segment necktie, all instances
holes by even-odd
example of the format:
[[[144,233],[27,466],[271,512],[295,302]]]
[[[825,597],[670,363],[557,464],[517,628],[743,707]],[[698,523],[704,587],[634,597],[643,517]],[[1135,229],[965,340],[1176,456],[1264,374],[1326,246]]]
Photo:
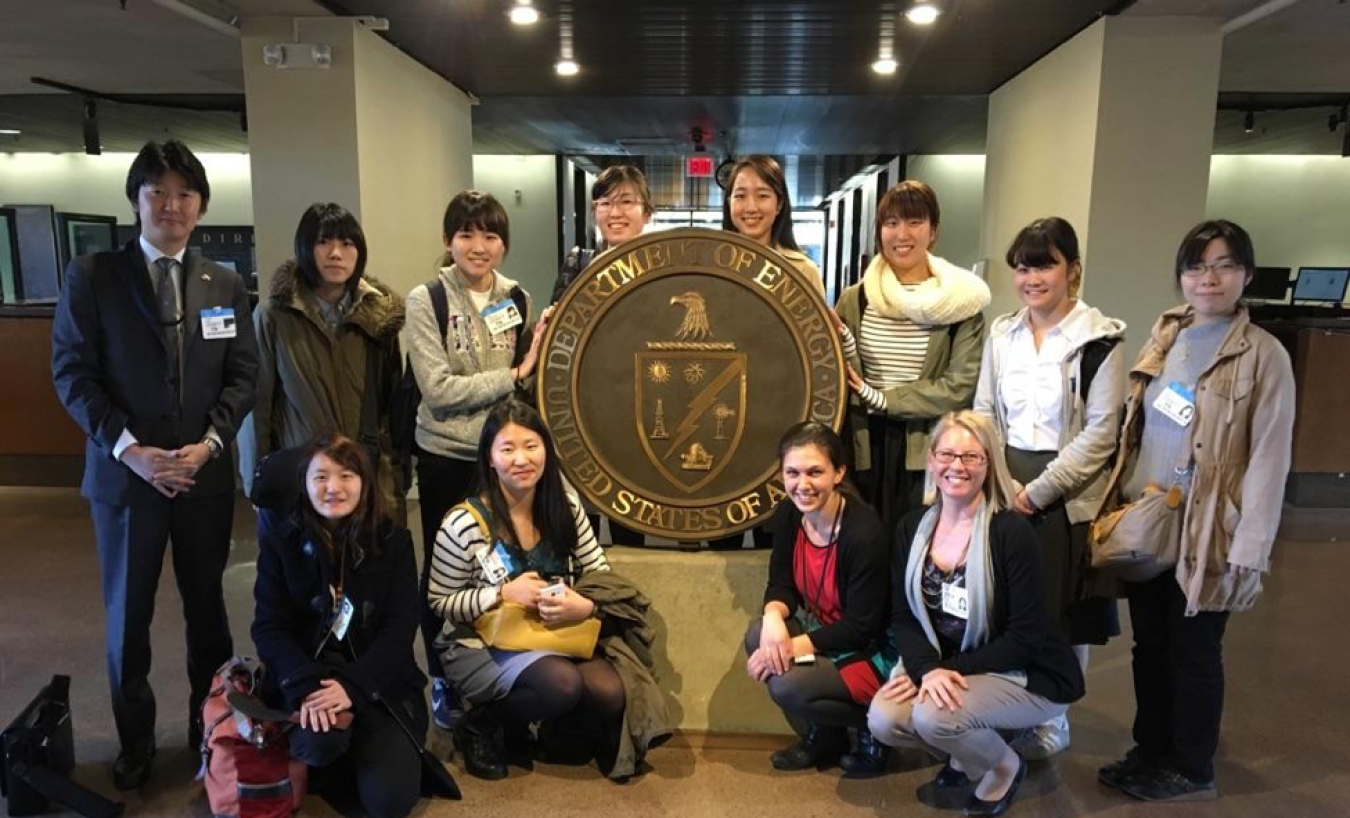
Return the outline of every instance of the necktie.
[[[162,257],[155,262],[156,271],[155,292],[160,322],[165,332],[170,361],[170,371],[174,373],[176,390],[181,397],[183,328],[183,316],[181,304],[181,287],[179,282],[181,265],[171,257]]]

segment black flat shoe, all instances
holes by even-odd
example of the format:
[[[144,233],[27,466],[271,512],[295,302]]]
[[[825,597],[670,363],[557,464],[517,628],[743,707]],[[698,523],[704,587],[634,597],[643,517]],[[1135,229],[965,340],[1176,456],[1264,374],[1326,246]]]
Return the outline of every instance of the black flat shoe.
[[[123,749],[115,761],[113,767],[113,779],[115,788],[120,791],[140,790],[149,780],[156,751],[153,745],[147,748]]]
[[[825,767],[837,762],[839,758],[848,748],[847,732],[842,727],[828,727],[812,724],[805,735],[797,743],[786,749],[771,754],[771,762],[774,768],[783,771],[794,771]]]
[[[966,773],[953,770],[947,761],[931,781],[918,787],[915,794],[919,802],[934,809],[960,811],[966,806],[969,800],[972,783]]]
[[[1099,782],[1103,785],[1117,789],[1121,789],[1133,779],[1150,772],[1154,767],[1145,757],[1138,746],[1130,749],[1123,758],[1099,768],[1097,777]]]
[[[963,813],[967,816],[984,816],[991,818],[1002,815],[1008,810],[1015,797],[1017,792],[1027,773],[1028,767],[1027,762],[1019,756],[1019,768],[1012,782],[1004,796],[996,801],[984,801],[972,793]]]
[[[943,766],[932,781],[933,786],[942,789],[954,789],[967,787],[973,784],[965,772],[954,770],[948,761]]]

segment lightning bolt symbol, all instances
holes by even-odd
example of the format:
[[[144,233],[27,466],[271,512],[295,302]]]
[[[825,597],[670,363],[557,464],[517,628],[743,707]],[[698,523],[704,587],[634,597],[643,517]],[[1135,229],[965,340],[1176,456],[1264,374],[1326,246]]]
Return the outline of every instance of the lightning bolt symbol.
[[[675,436],[662,460],[668,459],[697,429],[696,421],[715,401],[722,389],[741,373],[743,366],[743,360],[738,358],[689,403],[689,411],[677,427]]]

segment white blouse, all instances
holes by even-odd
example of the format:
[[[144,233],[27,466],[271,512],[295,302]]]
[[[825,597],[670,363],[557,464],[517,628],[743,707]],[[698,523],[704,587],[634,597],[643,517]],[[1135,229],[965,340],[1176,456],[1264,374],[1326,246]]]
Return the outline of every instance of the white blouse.
[[[1007,427],[1007,442],[1011,447],[1032,451],[1059,451],[1064,412],[1064,359],[1075,349],[1072,340],[1063,329],[1068,322],[1068,316],[1045,335],[1038,351],[1030,327],[1024,320],[1011,330],[1009,345],[1000,363],[997,390]]]

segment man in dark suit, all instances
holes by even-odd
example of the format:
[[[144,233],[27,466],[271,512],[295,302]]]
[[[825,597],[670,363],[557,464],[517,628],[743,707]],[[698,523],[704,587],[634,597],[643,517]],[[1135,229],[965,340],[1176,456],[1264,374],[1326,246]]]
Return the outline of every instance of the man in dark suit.
[[[82,493],[90,503],[101,569],[106,622],[106,660],[121,751],[112,769],[118,789],[137,789],[148,780],[155,751],[155,698],[148,681],[151,659],[150,624],[166,546],[172,542],[172,562],[185,616],[190,687],[189,741],[194,750],[201,741],[200,708],[214,672],[233,652],[221,581],[229,553],[235,486],[230,443],[254,402],[257,352],[245,284],[237,274],[186,250],[189,237],[210,200],[204,167],[182,142],[146,143],[129,170],[125,193],[136,211],[140,237],[120,250],[76,257],[67,269],[53,329],[53,379],[61,401],[87,437]]]

